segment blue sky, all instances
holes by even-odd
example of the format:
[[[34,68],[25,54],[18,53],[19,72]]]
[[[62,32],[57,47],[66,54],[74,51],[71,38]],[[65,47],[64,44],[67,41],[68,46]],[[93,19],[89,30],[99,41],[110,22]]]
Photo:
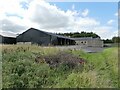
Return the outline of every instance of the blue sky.
[[[86,8],[89,9],[90,13],[89,14],[90,17],[93,17],[100,20],[104,25],[105,23],[106,22],[110,19],[117,19],[114,14],[118,11],[118,3],[116,2],[50,2],[50,4],[53,4],[54,6],[54,4],[58,7],[65,11],[69,10],[67,9],[72,9],[72,5],[74,5],[76,10],[78,11],[86,9]]]
[[[1,32],[7,35],[11,35],[19,33],[21,33],[31,27],[54,33],[59,32],[73,32],[80,31],[78,32],[84,31],[89,32],[91,31],[97,34],[102,38],[105,39],[109,38],[110,40],[113,36],[117,36],[118,30],[118,3],[116,2],[49,2],[38,0],[2,0],[4,1],[0,1],[0,12],[1,10],[0,18],[0,22],[2,22]]]
[[[106,25],[107,23],[110,19],[115,20],[115,22],[111,25],[115,28],[110,31],[113,32],[118,28],[118,17],[115,16],[115,13],[118,12],[118,3],[116,2],[50,2],[50,4],[51,4],[55,5],[54,4],[61,9],[65,11],[69,10],[67,9],[72,9],[73,4],[75,9],[75,10],[80,11],[86,9],[88,9],[90,11],[89,16],[90,17],[91,17],[101,22],[102,25]]]

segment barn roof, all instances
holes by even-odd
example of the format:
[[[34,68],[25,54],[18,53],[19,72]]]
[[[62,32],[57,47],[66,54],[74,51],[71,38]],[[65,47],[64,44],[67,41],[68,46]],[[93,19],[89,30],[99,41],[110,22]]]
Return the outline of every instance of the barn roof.
[[[69,39],[74,40],[71,38],[60,35],[57,35],[53,33],[47,33],[53,36],[59,37],[60,38]]]
[[[101,38],[96,38],[88,37],[76,38],[71,38],[60,35],[58,35],[54,33],[43,31],[38,29],[32,28],[31,28],[26,31],[22,33],[23,34],[28,31],[31,30],[35,30],[46,34],[60,38],[68,39],[77,41],[82,40],[88,40],[99,39]],[[20,34],[20,35],[21,35],[22,34]]]
[[[16,38],[17,35],[15,33],[9,32],[0,31],[0,36],[5,37],[7,37]]]
[[[0,37],[4,38],[2,37],[9,38],[15,38],[17,37],[11,36],[6,36],[8,35],[4,36],[6,35],[0,35]]]
[[[101,39],[99,38],[86,37],[83,37],[81,38],[72,38],[72,39],[77,41],[82,40],[94,40],[92,39],[96,40],[94,39]]]
[[[32,28],[31,28],[26,31],[31,30],[36,30],[42,32],[46,34],[60,38],[68,39],[73,40],[74,40],[74,39],[60,35],[56,35],[56,34],[44,31],[38,29]],[[23,32],[22,34],[26,32],[27,31]]]

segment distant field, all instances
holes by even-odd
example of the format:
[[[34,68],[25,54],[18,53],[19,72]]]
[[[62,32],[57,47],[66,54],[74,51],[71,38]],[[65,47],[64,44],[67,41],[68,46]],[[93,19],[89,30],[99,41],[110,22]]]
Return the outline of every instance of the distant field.
[[[65,52],[68,52],[77,57],[78,57],[82,58],[88,62],[83,65],[84,66],[78,65],[71,69],[64,65],[61,65],[55,68],[50,68],[48,64],[44,62],[38,63],[35,62],[35,59],[38,55],[43,56],[54,55],[58,52],[60,52],[60,50],[56,48],[52,47],[48,48],[44,48],[36,45],[28,45],[30,46],[24,45],[3,45],[2,48],[2,74],[2,82],[3,88],[15,88],[19,87],[20,88],[64,88],[68,87],[73,88],[118,88],[118,48],[116,47],[112,48],[108,48],[103,51],[104,52],[94,53],[86,53],[82,51],[78,50],[65,50]]]

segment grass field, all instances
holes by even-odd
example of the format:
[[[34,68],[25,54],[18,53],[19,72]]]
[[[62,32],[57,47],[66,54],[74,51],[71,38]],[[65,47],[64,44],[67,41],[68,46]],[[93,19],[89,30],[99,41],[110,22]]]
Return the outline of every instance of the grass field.
[[[48,64],[43,62],[41,63],[37,63],[35,62],[35,58],[37,55],[41,55],[45,56],[49,55],[53,55],[58,52],[60,51],[60,50],[53,47],[51,48],[45,48],[35,45],[28,45],[30,46],[24,45],[3,45],[2,48],[2,87],[5,88],[66,88],[70,87],[71,88],[118,88],[118,48],[115,47],[106,49],[102,52],[98,53],[86,53],[82,51],[78,50],[69,50],[65,51],[68,52],[78,57],[85,59],[88,62],[86,63],[85,63],[83,67],[79,66],[79,65],[72,69],[70,68],[65,68],[67,67],[61,65],[55,68],[50,68]]]

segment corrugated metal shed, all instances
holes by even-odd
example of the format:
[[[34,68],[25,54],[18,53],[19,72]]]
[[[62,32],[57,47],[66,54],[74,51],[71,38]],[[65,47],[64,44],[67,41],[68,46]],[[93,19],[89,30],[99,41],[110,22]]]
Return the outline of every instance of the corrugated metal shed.
[[[12,37],[8,37],[0,35],[0,43],[3,44],[16,44],[16,38]]]
[[[29,29],[18,36],[17,37],[17,42],[28,42],[35,43],[41,45],[74,45],[75,43],[75,41],[73,39],[59,35],[55,35],[57,34],[47,32],[33,28],[31,28]]]

